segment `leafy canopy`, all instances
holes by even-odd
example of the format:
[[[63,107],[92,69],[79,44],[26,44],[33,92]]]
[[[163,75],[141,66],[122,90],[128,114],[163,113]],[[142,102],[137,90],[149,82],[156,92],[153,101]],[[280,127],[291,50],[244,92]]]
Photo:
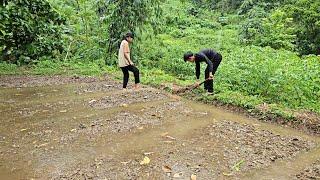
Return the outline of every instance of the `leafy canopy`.
[[[107,0],[102,3],[99,9],[99,13],[105,18],[108,24],[108,52],[111,53],[116,51],[118,47],[119,41],[121,41],[121,36],[125,33],[129,31],[134,32],[144,28],[146,24],[157,25],[157,19],[161,14],[160,2],[163,0]]]
[[[28,63],[42,56],[52,55],[56,49],[62,51],[62,41],[59,39],[62,31],[62,26],[65,22],[64,18],[59,15],[50,5],[47,1],[41,0],[34,0],[30,1],[26,0],[5,0],[0,6],[0,52],[2,57],[5,61],[25,63]]]

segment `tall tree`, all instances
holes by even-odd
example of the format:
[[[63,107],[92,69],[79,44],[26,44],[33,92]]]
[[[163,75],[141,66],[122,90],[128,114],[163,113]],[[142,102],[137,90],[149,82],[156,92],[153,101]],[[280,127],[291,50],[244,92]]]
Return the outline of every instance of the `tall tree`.
[[[155,25],[153,24],[157,24],[157,18],[160,17],[162,10],[161,12],[160,4],[162,0],[107,0],[102,3],[99,9],[99,13],[104,15],[109,25],[108,30],[108,36],[109,34],[108,43],[108,50],[109,54],[114,53],[117,49],[120,42],[123,34],[129,31],[134,32],[139,29],[143,29],[144,25],[149,23]]]

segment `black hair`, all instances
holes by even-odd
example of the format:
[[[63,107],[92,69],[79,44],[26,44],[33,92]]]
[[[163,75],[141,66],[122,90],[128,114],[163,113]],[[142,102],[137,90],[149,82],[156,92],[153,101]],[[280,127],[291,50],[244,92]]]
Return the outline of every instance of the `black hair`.
[[[134,38],[134,34],[132,32],[128,32],[127,34],[126,32],[125,38],[129,38],[128,37]]]
[[[184,56],[184,60],[185,62],[191,57],[194,55],[191,51],[189,51],[185,53]]]

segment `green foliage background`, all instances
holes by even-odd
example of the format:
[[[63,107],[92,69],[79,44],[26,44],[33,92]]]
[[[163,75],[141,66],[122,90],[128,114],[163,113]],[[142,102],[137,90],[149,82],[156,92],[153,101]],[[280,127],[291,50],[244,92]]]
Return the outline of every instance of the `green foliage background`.
[[[57,50],[62,51],[62,45],[63,43],[61,39],[62,27],[65,21],[57,12],[53,10],[47,1],[37,0],[30,1],[14,0],[7,1],[3,1],[0,7],[0,51],[2,60],[17,63],[29,63],[41,57],[55,54]]]

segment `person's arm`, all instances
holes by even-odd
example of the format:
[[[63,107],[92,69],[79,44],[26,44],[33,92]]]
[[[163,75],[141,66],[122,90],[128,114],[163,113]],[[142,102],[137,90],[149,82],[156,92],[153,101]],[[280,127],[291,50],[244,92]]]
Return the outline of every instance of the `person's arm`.
[[[196,65],[195,72],[196,70],[196,77],[198,81],[200,77],[200,63],[196,61],[195,63]]]
[[[129,44],[127,43],[125,43],[124,48],[124,55],[127,60],[129,64],[129,65],[133,65],[134,64],[131,60],[130,55],[130,51]]]
[[[213,72],[214,70],[212,61],[204,54],[203,55],[206,61],[204,62],[206,62],[209,73],[209,78],[213,78]]]

